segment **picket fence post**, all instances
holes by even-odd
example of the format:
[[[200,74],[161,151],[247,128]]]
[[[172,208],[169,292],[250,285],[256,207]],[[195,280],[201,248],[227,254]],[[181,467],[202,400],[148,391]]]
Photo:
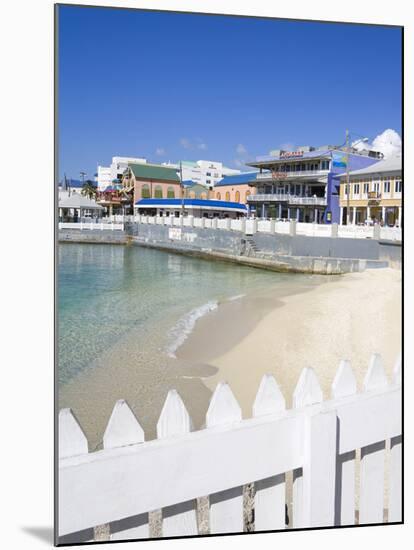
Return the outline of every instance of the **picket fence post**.
[[[215,534],[220,533],[243,532],[243,487],[239,486],[222,491],[209,495],[210,505],[210,533]],[[206,427],[209,428],[222,425],[238,423],[242,420],[241,409],[228,384],[224,382],[220,382],[217,386],[215,391],[212,396],[206,416]]]
[[[383,506],[384,498],[384,477],[385,455],[385,441],[381,441],[361,448],[360,479],[360,497],[359,524],[382,523],[384,510]],[[373,354],[369,363],[369,367],[364,380],[364,388],[365,392],[383,390],[387,388],[388,383],[380,354]]]
[[[163,439],[183,435],[191,431],[191,420],[186,408],[180,396],[176,390],[169,390],[167,397],[157,424],[157,435],[158,439]],[[189,535],[197,535],[196,499],[190,501],[181,503],[163,508],[162,513],[162,536],[167,537]]]
[[[103,445],[104,449],[112,449],[137,444],[144,443],[145,439],[144,432],[134,414],[125,400],[121,399],[116,402],[104,433],[103,440]],[[116,521],[111,524],[104,524],[94,528],[95,536],[95,540],[118,540],[134,538],[149,538],[149,527],[148,512],[128,519],[128,521]]]
[[[325,412],[304,411],[304,463],[302,468],[294,470],[293,491],[293,527],[313,527],[333,524],[334,516],[335,484],[336,427],[336,412],[333,410]],[[302,372],[294,392],[293,399],[294,408],[300,408],[322,402],[323,394],[313,368],[305,368]]]
[[[353,525],[355,521],[355,450],[340,454],[337,448],[336,459],[336,483],[335,506],[335,514],[334,525]],[[342,360],[340,364],[332,385],[332,399],[338,399],[357,394],[357,389],[356,379],[349,360]],[[340,433],[340,425],[338,425],[338,437]]]
[[[286,516],[285,511],[286,502],[285,487],[285,474],[281,474],[262,480],[256,481],[255,486],[255,531],[284,529]],[[265,374],[262,379],[255,400],[253,407],[253,417],[259,417],[272,414],[282,414],[286,409],[285,399],[274,377],[269,374]]]

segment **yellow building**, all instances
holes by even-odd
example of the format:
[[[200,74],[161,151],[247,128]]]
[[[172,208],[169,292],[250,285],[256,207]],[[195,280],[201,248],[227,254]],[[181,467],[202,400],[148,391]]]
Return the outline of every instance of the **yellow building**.
[[[400,155],[388,159],[384,159],[368,167],[349,172],[349,202],[347,195],[347,174],[341,174],[340,181],[340,224],[347,224],[347,209],[349,205],[349,223],[354,224],[366,224],[379,223],[385,226],[402,226],[403,215],[402,210],[402,161]]]

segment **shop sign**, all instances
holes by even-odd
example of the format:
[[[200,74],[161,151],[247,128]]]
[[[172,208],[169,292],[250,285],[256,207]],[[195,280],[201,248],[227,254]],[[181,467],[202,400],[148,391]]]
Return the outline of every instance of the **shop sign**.
[[[298,158],[303,157],[303,151],[283,151],[285,152],[281,152],[279,156],[280,159],[291,158]]]

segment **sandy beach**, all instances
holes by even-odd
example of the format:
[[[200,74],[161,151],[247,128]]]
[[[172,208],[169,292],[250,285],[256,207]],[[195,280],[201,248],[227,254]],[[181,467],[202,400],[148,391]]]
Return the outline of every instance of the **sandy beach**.
[[[180,349],[178,357],[194,363],[201,362],[217,369],[214,375],[202,379],[212,392],[219,381],[228,381],[242,408],[244,418],[249,417],[260,380],[265,373],[273,374],[281,387],[289,408],[293,391],[303,367],[313,367],[319,379],[325,398],[329,398],[331,384],[341,359],[350,359],[360,388],[372,353],[381,353],[387,374],[391,375],[394,363],[401,349],[401,271],[390,269],[378,269],[335,277],[304,293],[292,295],[274,300],[271,295],[267,297],[271,305],[268,312],[244,335],[242,327],[246,325],[245,315],[254,315],[261,306],[254,297],[220,309],[199,321],[193,333]],[[212,345],[202,346],[207,341]],[[262,296],[259,301],[267,298]]]
[[[168,391],[174,388],[180,393],[189,411],[195,430],[203,427],[211,394],[219,381],[228,381],[240,404],[245,418],[249,417],[260,380],[265,373],[272,373],[282,388],[288,408],[291,403],[292,393],[303,367],[312,366],[316,371],[326,399],[330,394],[330,386],[340,360],[345,357],[351,360],[360,388],[371,353],[382,353],[386,370],[390,375],[401,346],[401,272],[390,268],[332,277],[321,276],[311,277],[293,285],[288,281],[224,303],[197,321],[193,331],[177,351],[174,359],[161,350],[158,362],[150,363],[143,359],[142,341],[138,340],[134,332],[129,333],[79,376],[61,386],[59,393],[59,408],[71,407],[78,418],[88,438],[90,451],[100,448],[104,431],[116,399],[126,399],[144,428],[147,440],[156,437],[156,424]]]

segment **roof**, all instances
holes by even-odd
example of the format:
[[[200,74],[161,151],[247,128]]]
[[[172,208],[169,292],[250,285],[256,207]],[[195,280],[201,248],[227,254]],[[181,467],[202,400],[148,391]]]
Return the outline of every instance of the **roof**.
[[[379,175],[384,173],[401,172],[402,170],[402,160],[401,155],[395,155],[395,156],[380,160],[380,161],[361,169],[350,171],[348,175],[352,176]],[[339,176],[342,177],[346,175],[346,173],[343,173]]]
[[[250,172],[246,173],[242,173],[233,175],[225,176],[218,182],[215,185],[215,187],[222,186],[238,185],[247,184],[252,181],[256,180],[256,176],[257,172]]]
[[[237,210],[247,212],[247,207],[243,204],[235,202],[201,199],[141,199],[135,203],[136,206],[141,207],[154,207],[152,208],[162,207],[166,208],[171,207],[179,207],[183,205],[187,208],[201,208],[231,210]]]
[[[292,162],[299,161],[305,159],[311,159],[325,157],[330,156],[332,151],[339,151],[334,149],[327,149],[323,150],[306,151],[300,156],[295,157],[295,156],[285,158],[278,156],[267,155],[263,156],[258,156],[255,160],[247,162],[246,165],[253,166],[264,163],[265,164],[276,162]]]
[[[153,180],[162,180],[173,181],[179,184],[180,180],[175,168],[172,168],[160,165],[148,164],[139,164],[129,163],[129,166],[135,177],[138,178]]]
[[[74,193],[69,197],[60,201],[59,200],[58,208],[76,208],[99,209],[103,208],[93,200],[89,199],[88,197],[84,196],[79,193]]]

